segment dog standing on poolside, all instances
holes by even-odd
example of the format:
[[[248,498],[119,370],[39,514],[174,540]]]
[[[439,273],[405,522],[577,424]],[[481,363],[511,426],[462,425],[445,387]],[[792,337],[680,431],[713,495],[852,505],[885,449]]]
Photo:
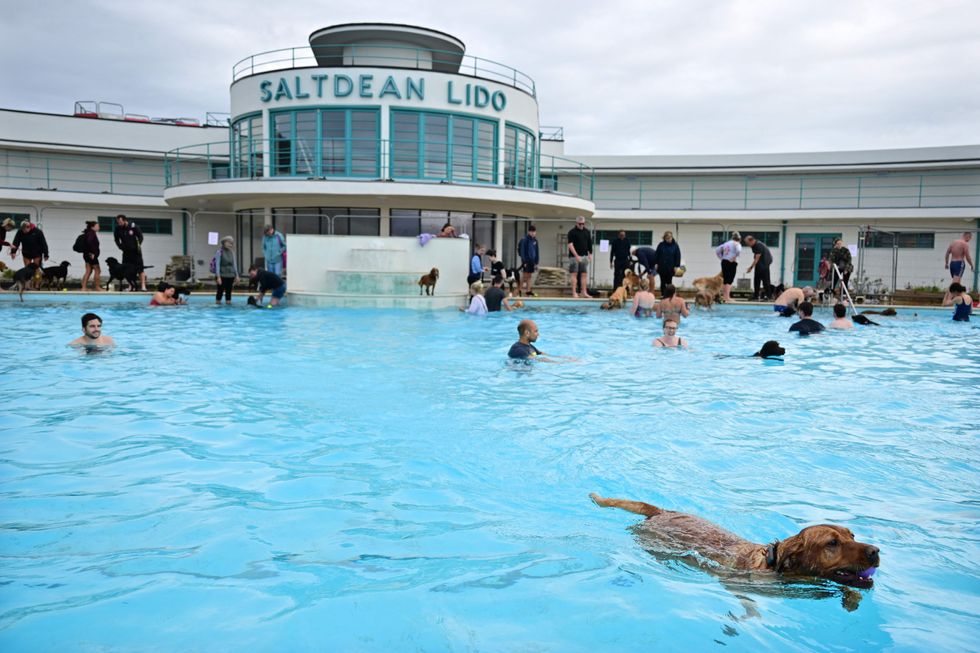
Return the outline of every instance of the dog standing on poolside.
[[[31,263],[26,266],[18,270],[14,274],[13,279],[14,283],[11,287],[11,291],[15,288],[18,290],[20,301],[23,301],[23,294],[28,285],[32,283],[40,269],[36,263]]]
[[[624,275],[622,285],[626,290],[626,299],[631,298],[640,288],[640,277],[631,269],[628,268],[624,271]]]
[[[434,295],[434,290],[439,274],[438,268],[433,267],[429,273],[422,276],[419,280],[418,284],[420,288],[420,297],[423,293],[423,288],[426,295]]]
[[[720,273],[714,276],[697,278],[693,281],[693,285],[698,292],[695,294],[695,306],[703,307],[707,309],[711,309],[718,296],[722,291],[723,287],[723,275]]]
[[[68,268],[71,264],[67,261],[62,261],[60,265],[42,268],[43,280],[44,286],[50,289],[53,284],[57,283],[57,289],[61,289],[66,283]]]

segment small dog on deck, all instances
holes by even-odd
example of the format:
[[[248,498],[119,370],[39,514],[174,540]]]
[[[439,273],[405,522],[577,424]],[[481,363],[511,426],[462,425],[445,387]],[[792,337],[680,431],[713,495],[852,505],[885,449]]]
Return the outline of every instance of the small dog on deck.
[[[420,288],[420,295],[422,295],[424,290],[426,295],[434,295],[434,289],[439,276],[439,269],[434,267],[430,271],[429,273],[424,275],[419,279],[418,284]]]
[[[600,309],[605,310],[612,310],[622,308],[625,304],[627,300],[627,289],[625,285],[618,288],[612,293],[607,301],[600,305]]]
[[[27,287],[35,278],[36,273],[41,269],[36,263],[31,263],[15,272],[13,278],[14,283],[11,287],[11,290],[17,289],[21,301],[23,301],[23,295],[24,291]]]
[[[51,288],[52,284],[56,283],[59,290],[65,285],[70,264],[68,261],[62,261],[60,265],[48,267],[42,269],[44,287]]]
[[[698,278],[693,281],[693,285],[698,291],[695,296],[695,306],[700,306],[707,309],[711,309],[716,300],[717,296],[721,293],[723,286],[723,276],[720,272],[719,274],[711,277],[704,277]]]

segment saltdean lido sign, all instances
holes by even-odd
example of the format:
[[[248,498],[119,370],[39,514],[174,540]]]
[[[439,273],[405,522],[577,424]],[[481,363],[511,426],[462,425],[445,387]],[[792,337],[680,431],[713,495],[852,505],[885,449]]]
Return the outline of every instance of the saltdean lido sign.
[[[390,75],[383,79],[370,74],[352,76],[341,74],[314,73],[306,76],[299,75],[279,77],[278,80],[266,79],[259,84],[260,100],[264,103],[313,98],[342,98],[349,97],[411,101],[424,101],[426,94],[426,78],[406,76],[403,80]],[[469,83],[457,85],[455,80],[446,80],[445,97],[448,104],[479,108],[489,107],[498,112],[506,108],[507,98],[502,91],[489,89],[482,85]]]

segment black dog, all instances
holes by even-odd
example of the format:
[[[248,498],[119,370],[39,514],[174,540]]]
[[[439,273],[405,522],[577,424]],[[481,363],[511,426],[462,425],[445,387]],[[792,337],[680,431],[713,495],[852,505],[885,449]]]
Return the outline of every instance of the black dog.
[[[50,289],[53,283],[57,283],[57,289],[61,289],[65,285],[68,271],[70,264],[68,261],[62,261],[60,265],[56,266],[42,268],[43,280],[42,285]]]
[[[14,282],[10,289],[18,288],[20,300],[23,301],[23,294],[28,284],[32,282],[39,268],[38,264],[31,263],[15,272],[13,278]]]
[[[136,268],[133,264],[121,264],[115,257],[108,257],[106,260],[109,272],[106,282],[106,290],[109,290],[113,280],[119,280],[119,289],[121,292],[123,281],[129,284],[128,290],[133,291],[138,288],[138,282]]]

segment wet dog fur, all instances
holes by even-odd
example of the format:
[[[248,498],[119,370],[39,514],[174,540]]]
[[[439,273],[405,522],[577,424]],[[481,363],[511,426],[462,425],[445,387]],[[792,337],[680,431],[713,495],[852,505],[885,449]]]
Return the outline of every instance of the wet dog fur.
[[[434,267],[430,271],[428,274],[422,275],[418,282],[420,289],[420,295],[422,295],[424,290],[426,295],[434,295],[434,289],[439,276],[439,269]]]

